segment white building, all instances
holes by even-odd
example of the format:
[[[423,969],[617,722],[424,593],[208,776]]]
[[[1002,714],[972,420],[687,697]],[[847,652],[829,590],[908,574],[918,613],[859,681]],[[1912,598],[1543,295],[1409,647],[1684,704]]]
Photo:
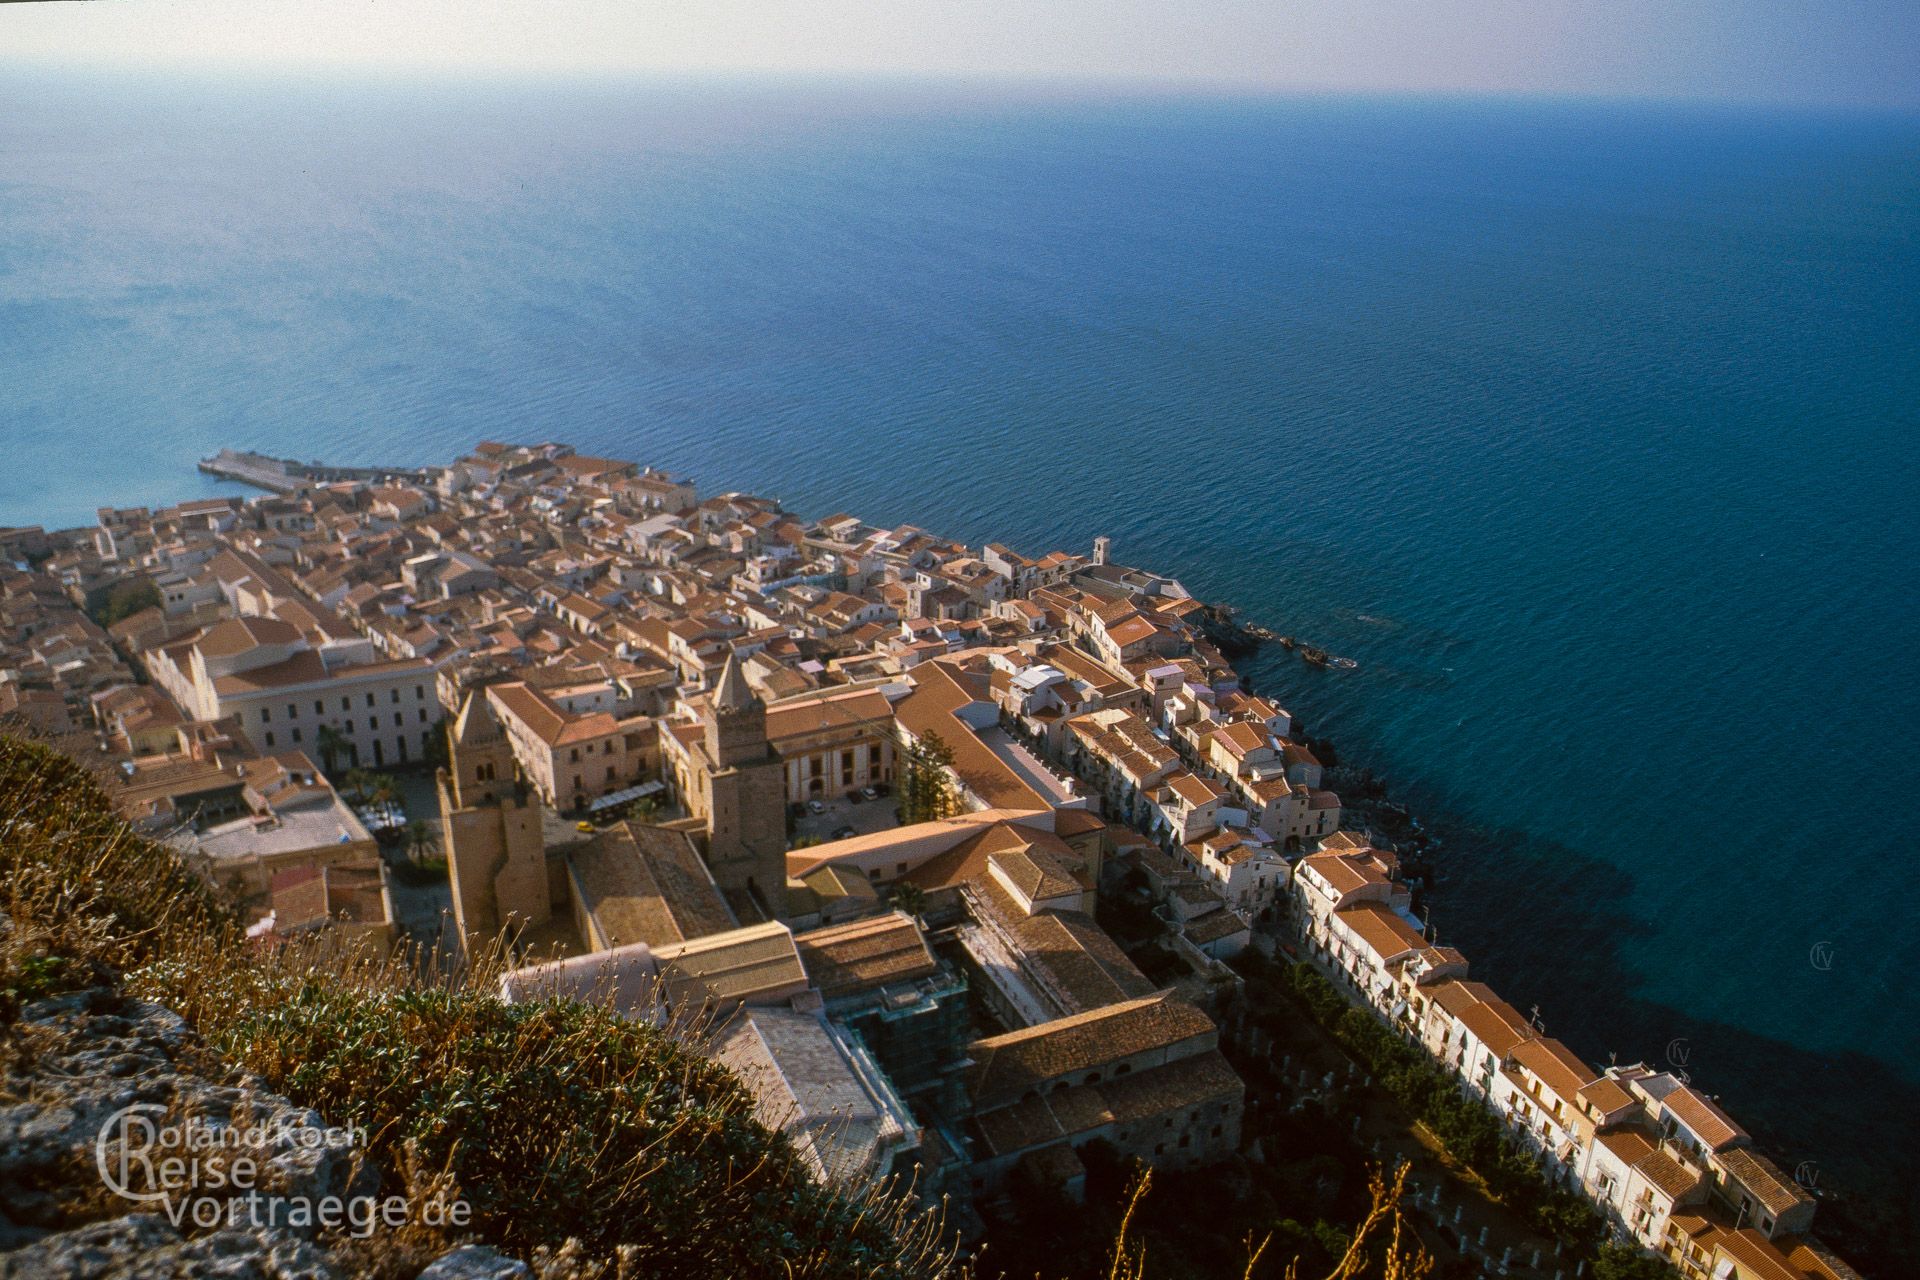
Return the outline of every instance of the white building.
[[[255,748],[265,753],[298,749],[336,769],[356,766],[379,767],[427,758],[441,709],[434,695],[436,664],[427,658],[371,662],[372,646],[362,636],[328,634],[317,647],[313,635],[278,617],[245,617],[226,620],[193,637],[149,651],[144,657],[150,675],[190,717],[204,721],[233,716]],[[324,761],[336,734],[339,746],[332,761]]]

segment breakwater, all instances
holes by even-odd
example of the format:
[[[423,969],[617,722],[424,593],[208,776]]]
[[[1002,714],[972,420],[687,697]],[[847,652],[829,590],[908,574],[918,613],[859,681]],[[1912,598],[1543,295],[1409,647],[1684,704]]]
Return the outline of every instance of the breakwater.
[[[432,478],[432,470],[423,468],[342,466],[277,458],[250,451],[224,449],[198,462],[198,469],[203,473],[237,481],[283,495],[297,494],[314,486],[337,482],[401,480],[425,482]]]

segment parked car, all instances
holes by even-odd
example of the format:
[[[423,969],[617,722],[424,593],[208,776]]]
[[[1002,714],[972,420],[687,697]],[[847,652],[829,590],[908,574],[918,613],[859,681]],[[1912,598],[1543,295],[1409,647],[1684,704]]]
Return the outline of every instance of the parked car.
[[[878,800],[885,794],[878,787],[870,785],[856,793],[858,798],[866,800]]]
[[[854,827],[850,826],[843,826],[834,830],[831,835],[832,840],[842,840],[856,836],[858,833]]]
[[[862,802],[866,798],[861,790],[851,790],[846,793],[846,797],[851,803],[858,804]]]
[[[870,788],[877,796],[883,797],[891,795],[891,785],[885,781],[876,783]]]
[[[582,832],[590,833],[594,831],[595,827],[590,821],[584,820],[576,821],[576,830]]]
[[[807,809],[809,813],[816,815],[824,813],[826,807],[824,803],[817,799],[807,800]]]

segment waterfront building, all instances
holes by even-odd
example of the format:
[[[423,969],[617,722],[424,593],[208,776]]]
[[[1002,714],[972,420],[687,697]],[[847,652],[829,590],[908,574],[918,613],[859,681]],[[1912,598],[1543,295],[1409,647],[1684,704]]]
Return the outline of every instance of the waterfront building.
[[[1664,1255],[1691,1280],[1852,1275],[1809,1237],[1815,1202],[1686,1080],[1642,1068],[1595,1069],[1488,988],[1414,916],[1396,852],[1347,833],[1324,767],[1278,701],[1251,695],[1202,632],[1201,606],[1174,579],[1117,563],[1103,538],[1088,555],[966,546],[911,526],[878,528],[844,512],[813,523],[748,494],[699,497],[690,482],[558,445],[488,443],[450,467],[410,472],[274,464],[277,497],[101,512],[95,529],[0,533],[35,569],[0,568],[0,704],[57,730],[91,726],[122,759],[115,800],[145,825],[183,824],[290,930],[375,919],[359,837],[310,842],[339,805],[324,770],[420,764],[435,752],[442,713],[456,711],[439,800],[457,927],[469,946],[503,940],[536,963],[507,984],[513,999],[551,991],[608,999],[630,1017],[703,1009],[719,1017],[760,1108],[823,1177],[861,1180],[912,1167],[929,1192],[998,1198],[1021,1176],[1077,1190],[1085,1144],[1099,1138],[1154,1164],[1202,1163],[1237,1151],[1241,1084],[1219,1055],[1214,1019],[1238,987],[1222,959],[1290,916],[1304,960],[1448,1071],[1537,1156],[1545,1173],[1598,1205],[1618,1235]],[[890,827],[890,806],[840,810],[868,788],[898,782],[902,753],[937,736],[950,751],[954,816]],[[1160,925],[1149,978],[1094,918],[1099,893],[1141,891]],[[658,822],[543,822],[652,787]],[[81,609],[144,577],[159,600],[102,632]],[[820,833],[866,832],[790,851],[787,822],[797,805]],[[138,655],[153,683],[139,686],[114,644]]]

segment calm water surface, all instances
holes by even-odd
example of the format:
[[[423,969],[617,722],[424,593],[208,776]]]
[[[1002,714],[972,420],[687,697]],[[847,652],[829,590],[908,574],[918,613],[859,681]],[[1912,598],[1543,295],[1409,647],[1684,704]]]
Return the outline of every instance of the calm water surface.
[[[837,508],[1038,550],[1114,535],[1119,557],[1178,572],[1194,590],[1359,659],[1355,674],[1318,674],[1277,655],[1250,664],[1261,685],[1396,785],[1448,838],[1436,923],[1485,977],[1593,1060],[1660,1060],[1681,1040],[1691,1074],[1782,1151],[1884,1186],[1914,1151],[1920,994],[1898,976],[1917,919],[1907,878],[1920,783],[1915,440],[1920,421],[1920,125],[1913,118],[1503,102],[1098,100],[873,87],[115,83],[11,75],[0,94],[0,522],[86,523],[94,507],[209,491],[190,463],[224,445],[342,461],[443,462],[481,438],[555,439],[692,473],[706,489],[759,489],[815,515]]]

